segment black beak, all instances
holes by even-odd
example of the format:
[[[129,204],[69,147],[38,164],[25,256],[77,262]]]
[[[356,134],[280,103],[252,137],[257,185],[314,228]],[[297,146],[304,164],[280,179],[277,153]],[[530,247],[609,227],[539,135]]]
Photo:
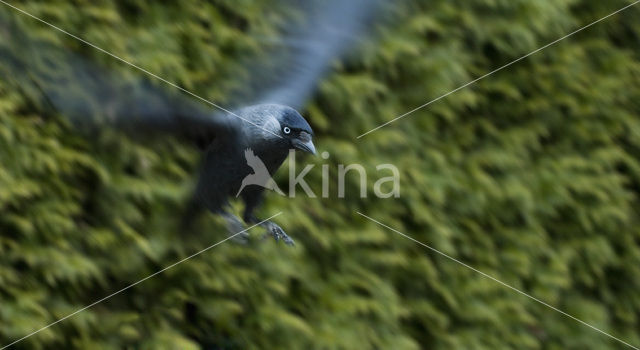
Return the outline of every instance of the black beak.
[[[297,149],[310,153],[314,155],[316,154],[316,150],[311,138],[310,134],[305,132],[301,132],[298,138],[293,139],[292,142],[293,146]]]

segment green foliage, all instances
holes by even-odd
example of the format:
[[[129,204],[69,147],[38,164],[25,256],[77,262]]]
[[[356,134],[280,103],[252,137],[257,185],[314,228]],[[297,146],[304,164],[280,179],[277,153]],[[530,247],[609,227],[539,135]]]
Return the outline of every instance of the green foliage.
[[[356,136],[544,45],[629,3],[625,1],[567,0],[405,1],[388,8],[389,17],[378,26],[376,38],[336,65],[336,71],[321,82],[305,113],[317,133],[318,150],[331,152],[330,160],[307,159],[318,164],[308,178],[313,189],[321,188],[320,164],[362,164],[370,170],[383,163],[393,163],[401,170],[401,198],[358,199],[358,182],[350,178],[344,200],[332,186],[330,199],[268,196],[262,216],[284,212],[276,219],[299,244],[293,250],[270,241],[260,242],[258,229],[251,230],[254,242],[246,246],[226,242],[17,344],[14,348],[271,349],[287,348],[352,349],[453,349],[619,349],[621,344],[355,214],[360,211],[634,345],[640,344],[640,83],[638,7],[627,10],[359,140]],[[179,217],[191,192],[198,153],[173,139],[145,143],[108,131],[91,141],[72,128],[63,116],[45,113],[4,76],[0,86],[0,343],[4,345],[147,276],[226,237],[219,219],[207,215],[197,222],[198,235],[178,232]],[[261,38],[277,35],[285,17],[267,2],[215,0],[174,3],[128,0],[111,1],[15,1],[11,3],[221,105],[243,88],[248,72],[239,58],[265,51]],[[16,16],[18,23],[43,40],[83,52],[99,63],[118,69],[123,64],[25,16]],[[369,194],[379,173],[369,171]],[[277,174],[285,189],[286,167]]]

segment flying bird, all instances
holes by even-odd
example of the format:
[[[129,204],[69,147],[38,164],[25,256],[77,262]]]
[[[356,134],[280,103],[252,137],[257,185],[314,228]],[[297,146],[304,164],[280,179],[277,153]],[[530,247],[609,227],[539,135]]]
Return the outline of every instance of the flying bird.
[[[204,153],[195,193],[183,221],[187,222],[204,208],[225,218],[232,233],[242,231],[242,221],[228,211],[229,199],[239,194],[245,205],[243,217],[245,223],[260,223],[253,213],[263,198],[264,187],[256,186],[254,180],[265,176],[269,179],[263,186],[280,191],[269,176],[275,173],[292,148],[315,155],[312,128],[296,109],[301,108],[333,61],[341,56],[366,28],[382,2],[377,0],[324,0],[305,2],[290,1],[302,11],[304,20],[288,25],[278,43],[283,45],[270,60],[278,62],[276,70],[269,70],[253,63],[265,60],[247,61],[247,66],[260,68],[249,69],[251,78],[247,85],[247,93],[234,102],[235,106],[252,105],[230,111],[208,102],[224,112],[216,111],[184,93],[184,89],[153,84],[148,76],[137,79],[117,73],[66,49],[31,37],[25,21],[15,21],[0,12],[0,73],[17,83],[20,90],[41,109],[52,109],[77,124],[102,126],[106,122],[138,137],[148,134],[174,135],[196,145]],[[275,223],[268,221],[262,224],[274,238],[293,245],[293,240]],[[246,152],[247,148],[262,162],[261,166]]]
[[[261,221],[254,216],[254,211],[260,203],[265,188],[275,189],[281,193],[271,176],[281,165],[287,157],[290,149],[296,149],[315,155],[315,147],[312,140],[313,132],[309,124],[297,111],[290,107],[276,104],[262,104],[241,109],[234,112],[239,118],[228,119],[229,127],[211,140],[206,149],[201,172],[195,193],[200,203],[212,212],[220,214],[227,219],[233,231],[238,227],[238,220],[226,211],[229,197],[240,195],[245,205],[243,216],[244,221],[250,225]],[[276,223],[268,221],[261,224],[277,241],[281,240],[293,246],[294,242]],[[261,186],[246,186],[256,184]]]

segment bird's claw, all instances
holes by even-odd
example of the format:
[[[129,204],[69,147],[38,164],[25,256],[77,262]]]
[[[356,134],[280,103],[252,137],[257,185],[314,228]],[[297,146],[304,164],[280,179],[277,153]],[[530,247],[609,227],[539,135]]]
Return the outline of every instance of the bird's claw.
[[[269,235],[274,237],[275,241],[278,242],[281,240],[286,244],[292,246],[296,245],[295,244],[294,240],[285,233],[283,229],[278,226],[278,225],[271,223],[267,228],[267,232],[263,237],[263,239],[269,236]]]

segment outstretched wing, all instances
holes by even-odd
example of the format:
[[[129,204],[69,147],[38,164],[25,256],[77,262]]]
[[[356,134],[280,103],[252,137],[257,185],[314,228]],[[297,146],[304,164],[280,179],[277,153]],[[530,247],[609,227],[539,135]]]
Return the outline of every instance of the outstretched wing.
[[[382,5],[381,0],[327,0],[305,1],[284,0],[283,2],[290,8],[296,9],[300,15],[285,28],[282,36],[271,41],[273,51],[266,61],[260,62],[252,72],[252,80],[249,84],[254,87],[252,96],[246,97],[242,101],[252,101],[251,104],[262,103],[277,103],[290,106],[297,109],[301,108],[317,87],[319,81],[329,70],[332,63],[341,58],[345,51],[359,43],[371,26]]]
[[[129,74],[113,68],[109,69],[63,47],[39,40],[31,34],[29,29],[5,12],[0,10],[0,74],[22,91],[43,114],[50,114],[52,110],[68,118],[76,125],[82,128],[96,129],[105,126],[112,126],[128,132],[137,138],[153,135],[174,135],[194,143],[203,150],[215,138],[232,138],[237,136],[241,119],[229,112],[211,107],[180,90],[166,85],[147,75]]]
[[[241,119],[206,104],[185,92],[167,85],[151,72],[133,77],[129,69],[126,74],[107,68],[65,48],[41,41],[29,36],[24,24],[43,25],[28,18],[24,21],[16,21],[3,10],[0,14],[0,68],[4,76],[16,81],[18,86],[32,97],[32,101],[44,110],[52,108],[79,124],[94,126],[113,125],[139,136],[161,133],[169,133],[189,140],[204,148],[216,137],[236,137]],[[343,54],[365,30],[379,6],[380,0],[315,0],[311,1],[279,0],[277,8],[287,8],[287,12],[296,14],[282,26],[280,36],[271,38],[270,54],[245,58],[250,78],[230,100],[235,107],[262,102],[275,102],[297,107],[302,106],[332,62]]]

